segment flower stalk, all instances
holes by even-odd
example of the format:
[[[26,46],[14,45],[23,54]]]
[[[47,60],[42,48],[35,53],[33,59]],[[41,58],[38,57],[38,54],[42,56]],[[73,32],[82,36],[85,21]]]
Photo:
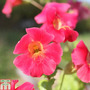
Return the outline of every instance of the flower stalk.
[[[40,4],[33,0],[24,0],[24,1],[29,3],[41,10],[43,9],[43,5],[42,7]]]
[[[65,73],[64,71],[62,78],[60,85],[60,89],[58,90],[62,90],[62,87],[65,75]]]

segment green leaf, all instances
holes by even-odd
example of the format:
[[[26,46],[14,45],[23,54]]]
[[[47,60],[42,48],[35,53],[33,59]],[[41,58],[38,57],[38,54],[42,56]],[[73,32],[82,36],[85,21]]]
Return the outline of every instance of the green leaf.
[[[46,80],[41,80],[38,84],[39,90],[52,90],[52,86],[54,83],[55,79],[53,78],[54,79]]]
[[[57,70],[55,70],[54,73],[49,76],[50,78],[55,76],[57,72]]]

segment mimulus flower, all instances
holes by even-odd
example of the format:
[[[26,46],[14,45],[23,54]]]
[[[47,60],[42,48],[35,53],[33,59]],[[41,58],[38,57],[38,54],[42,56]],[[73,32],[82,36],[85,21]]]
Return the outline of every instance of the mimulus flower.
[[[33,86],[34,88],[34,85],[28,82],[26,82],[20,86],[16,88],[15,89],[15,84],[19,81],[17,80],[12,80],[11,85],[11,90],[34,90]]]
[[[54,3],[50,3],[46,4],[46,5],[40,14],[35,17],[36,22],[39,23],[44,23],[44,25],[42,27],[46,28],[47,32],[48,32],[54,35],[55,36],[54,41],[59,42],[63,42],[65,39],[65,35],[64,31],[65,29],[66,31],[66,27],[70,27],[68,29],[72,30],[70,29],[75,28],[77,22],[77,18],[78,16],[77,11],[76,11],[72,13],[68,13],[68,11],[70,7],[70,5],[66,3],[58,3],[52,2]],[[63,28],[64,30],[61,29]]]
[[[80,20],[90,18],[90,9],[82,5],[82,2],[77,1],[75,2],[72,0],[68,0],[68,2],[71,6],[71,10],[77,9],[75,10],[77,10],[79,15],[78,16],[78,20]]]
[[[6,2],[3,9],[2,8],[2,13],[6,15],[8,17],[10,17],[11,11],[12,13],[12,8],[16,6],[21,4],[22,2],[22,0],[6,0]]]
[[[60,45],[61,44],[55,43],[49,43],[53,41],[54,36],[48,33],[44,30],[42,30],[38,28],[29,28],[27,29],[26,30],[27,34],[23,36],[19,42],[17,44],[14,51],[14,54],[22,54],[20,55],[19,56],[15,58],[14,62],[15,66],[24,72],[25,74],[30,75],[34,77],[39,77],[43,74],[48,75],[52,74],[55,70],[56,69],[56,65],[58,65],[60,63],[62,54],[62,49]]]
[[[54,27],[58,30],[61,28],[59,27],[66,26],[70,26],[71,28],[75,28],[77,21],[77,17],[78,15],[76,10],[76,12],[68,13],[68,11],[71,6],[67,3],[59,3],[54,2],[46,4],[44,8],[41,13],[36,16],[35,17],[36,22],[39,24],[43,23],[47,23],[51,24],[52,22],[53,26]],[[58,26],[57,24],[58,22]]]
[[[90,82],[90,53],[85,45],[83,41],[80,41],[76,47],[73,51],[71,57],[72,55],[72,61],[77,68],[77,75],[81,81],[88,83]]]

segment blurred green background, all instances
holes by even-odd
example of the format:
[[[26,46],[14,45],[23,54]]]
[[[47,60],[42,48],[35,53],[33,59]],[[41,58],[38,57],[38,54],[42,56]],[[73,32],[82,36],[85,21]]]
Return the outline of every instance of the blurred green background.
[[[20,39],[26,32],[25,33],[25,28],[32,27],[38,27],[41,25],[37,25],[35,21],[34,20],[34,16],[35,16],[42,11],[40,10],[31,4],[27,3],[25,3],[21,5],[14,8],[10,18],[8,18],[1,12],[3,7],[5,3],[5,0],[0,0],[0,78],[3,79],[8,78],[12,79],[16,79],[19,78],[19,77],[16,72],[16,68],[13,64],[13,61],[16,56],[17,55],[13,55],[13,51],[16,44]],[[81,40],[83,40],[88,47],[90,51],[90,19],[86,19],[88,20],[83,20],[78,23],[76,29],[79,33],[80,35],[77,40],[73,43],[75,47],[77,43]],[[39,3],[43,6],[44,6],[46,2],[54,1],[55,0],[37,0],[35,1]],[[65,2],[68,0],[56,0],[56,1],[61,2]],[[85,3],[86,6],[90,6],[90,4]],[[65,57],[70,57],[70,55],[69,55]],[[67,61],[63,60],[65,61],[61,63],[63,63]],[[70,45],[72,46],[71,42]],[[80,90],[82,90],[81,88]],[[63,45],[62,46],[63,48]]]

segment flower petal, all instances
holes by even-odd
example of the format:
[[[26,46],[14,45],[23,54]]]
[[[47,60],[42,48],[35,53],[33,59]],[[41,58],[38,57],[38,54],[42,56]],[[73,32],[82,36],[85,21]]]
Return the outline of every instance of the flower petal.
[[[56,68],[56,64],[54,60],[47,57],[45,57],[43,61],[43,67],[42,65],[43,73],[46,75],[51,75],[53,72],[54,74],[54,72]]]
[[[8,17],[9,17],[12,11],[12,5],[10,0],[6,0],[6,2],[3,9],[2,8],[2,13],[6,15]]]
[[[84,65],[80,68],[79,69],[77,72],[77,75],[81,81],[88,83],[90,82],[90,68],[86,65]]]
[[[46,30],[49,34],[50,33],[54,35],[54,40],[52,41],[59,42],[60,43],[64,41],[65,37],[64,30],[60,30],[62,29],[58,30],[54,29],[52,26],[48,26],[48,24]]]
[[[77,33],[79,32],[72,30],[68,29],[64,31],[65,33],[65,38],[64,42],[68,41],[67,40],[71,42],[75,41],[77,38],[79,34]]]
[[[39,41],[43,44],[47,44],[51,42],[52,40],[53,42],[54,36],[53,35],[48,33],[44,30],[37,28],[27,28],[26,31],[30,36],[31,37],[32,37],[34,41]]]
[[[35,90],[33,89],[34,85],[28,82],[26,82],[14,90]]]
[[[34,77],[41,77],[41,76],[43,73],[42,67],[42,63],[40,63],[41,58],[38,59],[39,63],[38,64],[37,60],[33,61],[30,67],[30,75]]]
[[[26,75],[30,75],[30,69],[32,61],[32,57],[31,59],[30,56],[27,54],[23,54],[25,55],[19,55],[19,56],[15,58],[14,62],[13,62],[16,67],[23,71]]]
[[[60,17],[61,19],[65,24],[66,25],[74,29],[75,28],[78,21],[77,17],[78,19],[78,14],[76,10],[75,9],[73,13],[67,13],[59,12]]]
[[[67,12],[70,7],[71,6],[67,3],[61,3],[51,2],[53,3],[48,3],[49,8],[50,7],[54,7],[58,9],[56,10],[63,12]],[[63,8],[63,9],[62,10],[62,8]]]
[[[15,54],[19,54],[28,52],[28,45],[31,41],[32,40],[28,34],[24,35],[21,39],[16,45],[13,53]]]
[[[57,13],[56,12],[56,8],[54,7],[49,7],[47,11],[46,16],[47,23],[50,23],[48,24],[52,23],[52,25],[55,18]]]
[[[57,64],[59,64],[61,60],[61,57],[63,53],[63,51],[59,43],[53,43],[49,44],[46,48],[45,55],[49,57],[49,58],[54,60],[56,63]]]
[[[11,0],[12,2],[13,7],[19,5],[24,1],[22,0]]]
[[[83,41],[80,41],[76,47],[73,51],[71,55],[72,56],[72,60],[75,65],[85,64],[88,52],[88,50]]]
[[[46,21],[46,15],[45,17],[46,13],[46,10],[44,9],[41,13],[34,17],[35,21],[39,24],[47,22]]]

